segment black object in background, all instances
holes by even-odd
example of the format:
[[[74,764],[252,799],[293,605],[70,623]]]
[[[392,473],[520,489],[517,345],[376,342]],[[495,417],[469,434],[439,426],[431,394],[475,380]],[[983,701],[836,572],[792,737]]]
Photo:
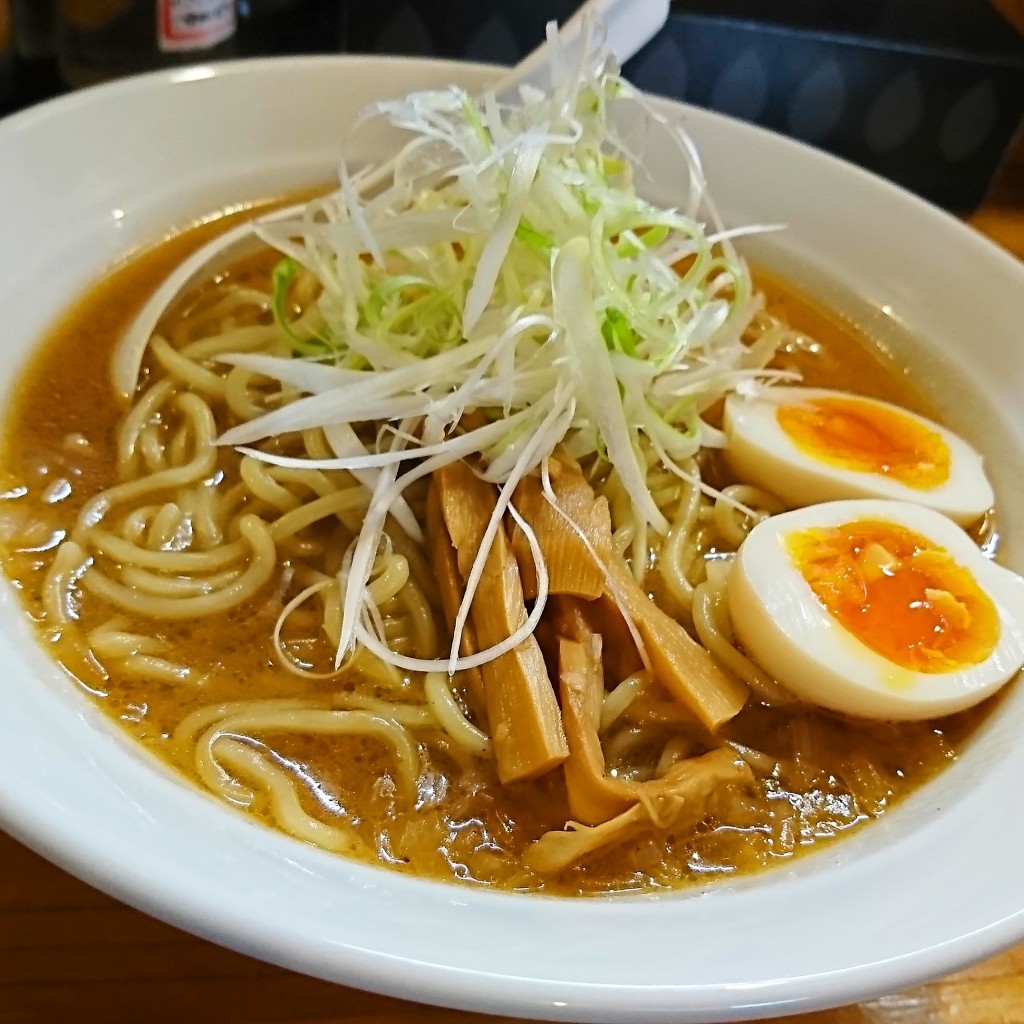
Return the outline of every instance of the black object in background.
[[[780,0],[758,19],[735,17],[770,7],[747,0],[694,0],[672,18],[666,30],[628,66],[633,80],[649,90],[685,97],[688,101],[757,123],[808,142],[876,172],[949,209],[967,212],[981,203],[1024,114],[1024,39],[984,0],[861,0],[851,3]]]
[[[514,64],[543,41],[547,22],[565,20],[579,7],[579,0],[425,0],[351,0],[346,6],[348,48],[352,51],[447,57],[501,64]]]
[[[625,75],[642,88],[759,123],[861,164],[948,208],[962,212],[980,204],[1024,113],[1024,42],[986,0],[676,0],[667,28],[625,66]],[[238,24],[233,53],[244,56],[290,53],[372,52],[451,57],[511,65],[541,41],[546,22],[571,16],[580,0],[237,0]],[[0,113],[57,92],[52,63],[43,58],[15,62],[17,96],[5,106],[0,56]],[[55,0],[14,0],[15,11],[50,7]]]
[[[66,89],[58,74],[54,47],[56,0],[10,0],[14,46],[14,79],[15,93],[6,109],[0,101],[0,114],[52,97]]]
[[[26,61],[44,60],[53,56],[55,23],[55,0],[10,0],[15,50],[18,57]]]
[[[344,0],[237,0],[238,29],[237,52],[243,56],[337,52],[344,49],[345,7]]]
[[[1020,38],[988,0],[672,0],[673,11],[680,14],[699,14],[765,23],[798,30],[858,36],[929,49],[947,49],[970,53],[1012,54],[1020,51]]]

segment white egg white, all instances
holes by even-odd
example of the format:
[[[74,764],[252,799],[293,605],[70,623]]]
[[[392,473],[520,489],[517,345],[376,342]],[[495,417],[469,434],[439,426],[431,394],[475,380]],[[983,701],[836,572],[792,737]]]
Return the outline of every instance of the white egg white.
[[[966,526],[978,521],[994,504],[994,496],[979,453],[964,440],[939,424],[888,403],[844,392],[798,387],[771,387],[752,395],[731,394],[725,402],[724,429],[728,439],[727,458],[739,478],[767,489],[791,508],[840,499],[873,497],[912,502],[932,508]],[[823,398],[853,399],[893,410],[941,436],[950,453],[950,472],[946,481],[928,490],[912,487],[883,474],[846,469],[822,462],[800,450],[779,424],[776,415],[779,406]]]
[[[846,500],[812,506],[771,517],[755,527],[739,549],[729,576],[728,605],[736,635],[750,656],[800,699],[855,716],[894,720],[923,719],[947,715],[979,703],[1016,675],[1024,662],[1024,578],[986,559],[966,533],[940,513],[912,504],[879,500]],[[834,527],[861,520],[886,521],[911,530],[947,551],[958,564],[970,572],[978,586],[992,600],[1000,619],[1000,635],[995,649],[983,662],[946,673],[920,673],[901,667],[873,650],[842,626],[819,601],[787,551],[785,539],[790,533],[817,527]]]

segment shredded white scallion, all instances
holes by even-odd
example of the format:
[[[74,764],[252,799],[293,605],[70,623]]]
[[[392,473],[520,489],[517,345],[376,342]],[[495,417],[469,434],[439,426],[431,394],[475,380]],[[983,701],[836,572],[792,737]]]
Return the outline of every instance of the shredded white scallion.
[[[319,278],[322,330],[287,359],[237,353],[222,359],[299,390],[304,397],[230,430],[220,440],[274,465],[350,470],[371,492],[366,517],[341,570],[342,618],[338,665],[357,642],[398,669],[450,672],[498,658],[534,629],[548,586],[538,541],[511,504],[516,483],[540,469],[559,444],[576,453],[595,451],[609,462],[630,496],[638,534],[667,532],[669,525],[649,492],[643,447],[651,445],[673,472],[686,478],[678,464],[722,437],[701,415],[728,391],[764,378],[772,346],[744,346],[741,338],[759,309],[747,268],[731,240],[756,228],[725,228],[708,198],[697,149],[681,126],[654,109],[620,77],[610,53],[593,46],[572,64],[554,47],[551,90],[522,89],[516,102],[489,94],[477,101],[455,86],[376,105],[363,120],[382,117],[415,136],[396,160],[393,181],[370,199],[360,193],[361,176],[342,168],[340,191],[311,202],[297,215],[263,226],[260,235]],[[472,568],[448,657],[424,662],[389,651],[367,584],[391,515],[415,538],[420,534],[403,495],[410,485],[445,465],[468,457],[481,477],[499,486],[499,500]],[[506,512],[520,523],[537,560],[542,596],[509,640],[470,658],[458,658],[462,632],[494,537]],[[641,154],[654,134],[666,135],[679,154],[681,209],[656,208],[638,193],[635,182],[646,179]],[[253,446],[281,432],[322,426],[336,458],[292,460]]]

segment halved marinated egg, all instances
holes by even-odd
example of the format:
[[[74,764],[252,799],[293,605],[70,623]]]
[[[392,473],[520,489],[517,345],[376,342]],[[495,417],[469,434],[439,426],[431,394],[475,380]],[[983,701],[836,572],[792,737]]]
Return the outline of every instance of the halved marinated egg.
[[[965,441],[939,424],[888,403],[843,392],[799,387],[773,387],[751,396],[733,394],[725,402],[724,427],[728,439],[727,456],[738,477],[767,489],[792,508],[835,499],[875,497],[909,501],[933,508],[966,526],[980,519],[993,505],[993,491],[983,469],[981,456]]]
[[[741,546],[728,579],[728,605],[735,632],[748,654],[784,686],[803,699],[851,715],[887,719],[922,719],[950,714],[982,701],[1014,676],[1024,662],[1024,579],[985,558],[965,532],[940,513],[913,504],[880,500],[848,500],[822,504],[776,515],[757,524]]]

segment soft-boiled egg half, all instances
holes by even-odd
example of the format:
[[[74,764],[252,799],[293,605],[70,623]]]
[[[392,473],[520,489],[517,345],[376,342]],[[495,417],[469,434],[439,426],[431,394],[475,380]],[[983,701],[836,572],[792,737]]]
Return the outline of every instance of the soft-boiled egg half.
[[[993,506],[993,491],[983,469],[981,456],[965,441],[939,424],[888,403],[843,392],[799,387],[771,387],[750,395],[732,394],[725,402],[724,427],[728,439],[727,458],[739,477],[769,490],[791,508],[837,499],[874,497],[908,501],[934,508],[965,526],[977,521]]]
[[[885,719],[920,719],[947,715],[982,701],[1011,679],[1024,663],[1024,579],[985,558],[964,531],[939,512],[908,503],[879,500],[849,500],[826,503],[776,515],[756,525],[739,549],[728,580],[728,605],[735,633],[749,655],[799,698],[851,715]]]

